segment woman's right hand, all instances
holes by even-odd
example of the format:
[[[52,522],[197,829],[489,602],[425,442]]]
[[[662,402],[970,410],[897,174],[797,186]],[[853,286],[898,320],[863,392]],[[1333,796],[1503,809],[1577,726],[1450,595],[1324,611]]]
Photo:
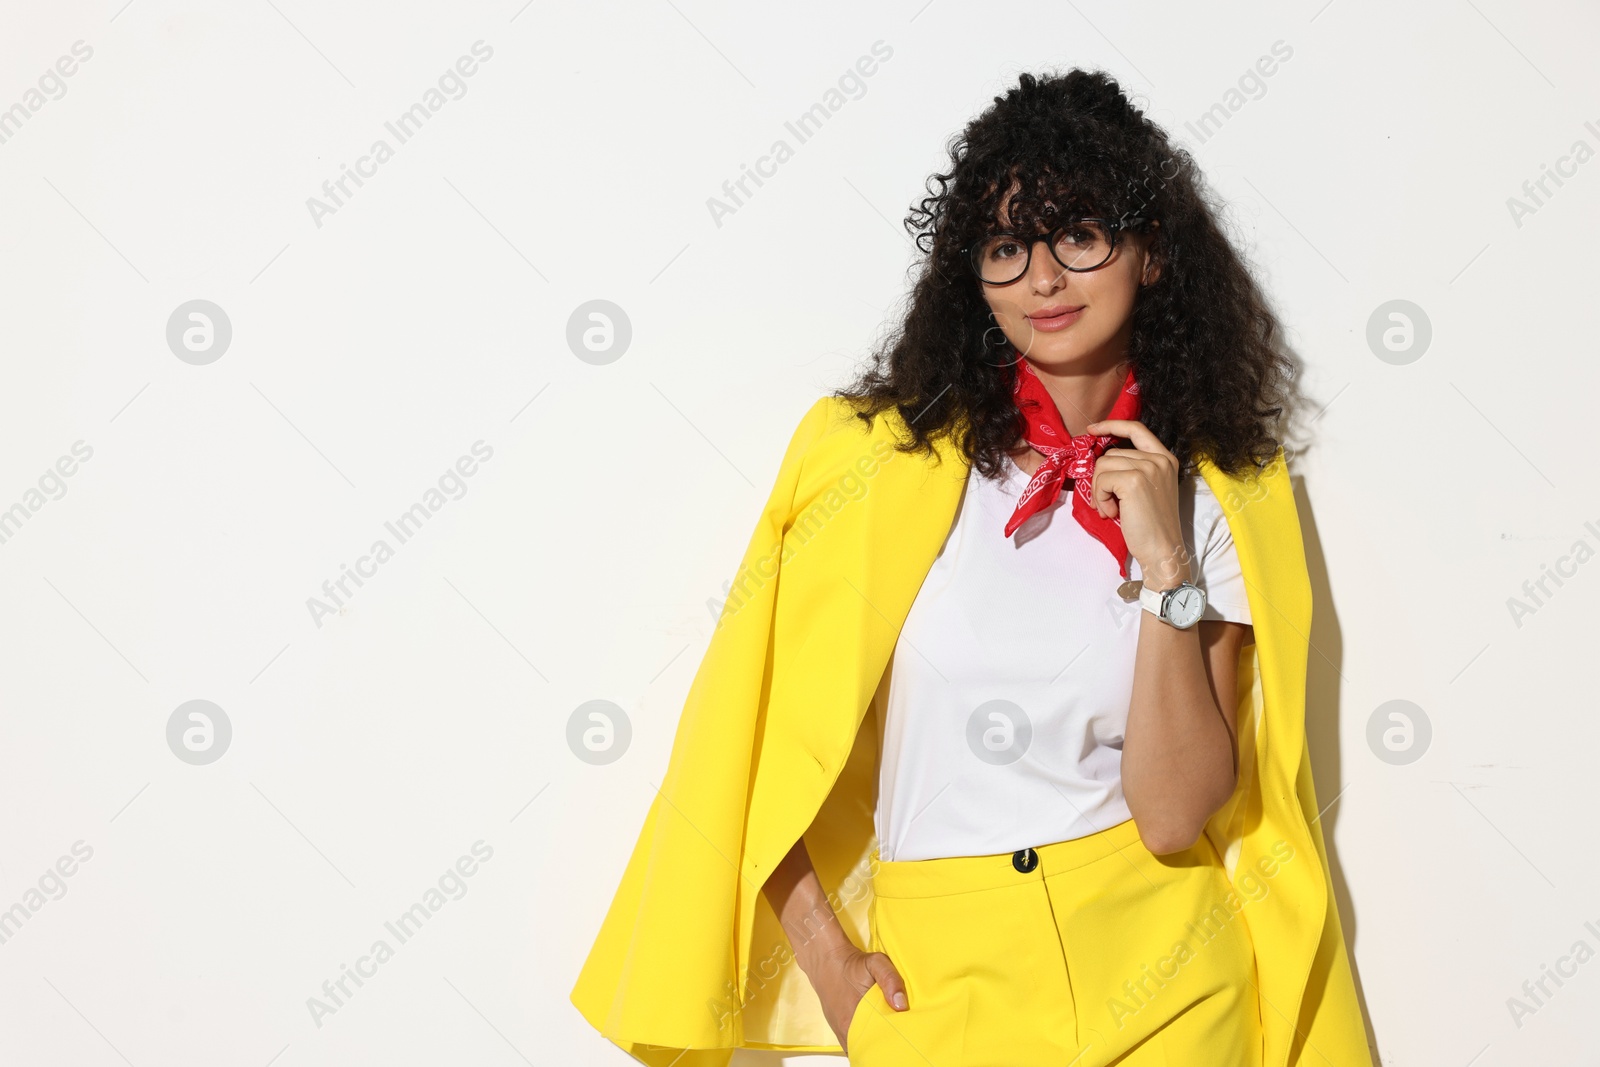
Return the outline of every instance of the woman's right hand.
[[[863,997],[875,983],[882,989],[886,1002],[900,1012],[908,1009],[905,985],[886,953],[862,951],[844,932],[819,881],[802,837],[797,840],[763,885],[763,892],[776,912],[793,949],[798,963],[817,993],[827,1021],[843,1049],[853,1015]]]
[[[886,953],[863,951],[852,943],[813,967],[808,975],[821,1002],[825,1017],[844,1050],[845,1040],[851,1020],[861,1000],[875,983],[880,987],[886,1000],[895,1010],[902,1011],[909,1009],[904,982]]]

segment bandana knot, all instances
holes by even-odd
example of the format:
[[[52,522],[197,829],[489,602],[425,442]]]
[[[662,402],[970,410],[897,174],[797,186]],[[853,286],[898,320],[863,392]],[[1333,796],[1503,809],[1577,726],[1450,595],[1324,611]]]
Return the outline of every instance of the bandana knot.
[[[1017,374],[1013,394],[1027,443],[1046,458],[1021,492],[1016,509],[1005,526],[1005,536],[1010,537],[1026,519],[1054,504],[1065,484],[1071,483],[1073,494],[1072,514],[1083,528],[1106,546],[1113,556],[1124,580],[1128,577],[1127,550],[1118,519],[1107,519],[1092,504],[1091,493],[1093,476],[1097,460],[1117,437],[1113,435],[1069,435],[1055,402],[1029,362],[1017,352]],[[1138,387],[1131,368],[1106,420],[1137,420],[1141,405]]]
[[[1096,449],[1096,439],[1093,435],[1085,434],[1071,439],[1071,445],[1061,453],[1070,457],[1065,460],[1064,477],[1075,480],[1085,478],[1092,478],[1096,458],[1103,452],[1103,447]]]

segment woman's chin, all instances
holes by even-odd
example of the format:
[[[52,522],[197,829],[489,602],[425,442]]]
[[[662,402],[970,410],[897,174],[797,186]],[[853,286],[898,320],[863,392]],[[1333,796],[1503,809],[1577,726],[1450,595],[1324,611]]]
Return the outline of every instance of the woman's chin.
[[[1063,371],[1078,369],[1087,371],[1096,369],[1093,356],[1098,348],[1081,337],[1066,337],[1041,333],[1036,333],[1029,345],[1018,347],[1036,366]]]

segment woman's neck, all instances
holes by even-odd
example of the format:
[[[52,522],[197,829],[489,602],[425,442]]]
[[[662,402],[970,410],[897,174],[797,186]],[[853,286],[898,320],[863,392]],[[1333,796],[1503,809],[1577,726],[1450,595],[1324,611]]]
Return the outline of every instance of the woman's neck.
[[[1128,372],[1127,363],[1118,363],[1103,370],[1085,373],[1074,370],[1054,371],[1036,364],[1032,367],[1053,399],[1070,436],[1078,436],[1086,432],[1086,426],[1106,418],[1115,403]],[[1013,458],[1024,472],[1031,475],[1043,461],[1044,457],[1019,436],[1011,451]]]

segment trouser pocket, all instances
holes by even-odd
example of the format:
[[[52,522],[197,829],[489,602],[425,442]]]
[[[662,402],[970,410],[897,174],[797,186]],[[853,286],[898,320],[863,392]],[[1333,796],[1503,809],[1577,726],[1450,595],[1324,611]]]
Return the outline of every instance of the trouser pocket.
[[[1255,1031],[1254,956],[1243,912],[1245,904],[1228,880],[1214,849],[1204,837],[1189,849],[1157,858],[1140,844],[1047,880],[1074,988],[1079,996],[1079,1038],[1103,1051],[1134,1049],[1176,1019],[1208,1036],[1217,1048],[1196,1050],[1202,1062],[1235,1062],[1215,1054],[1219,1048],[1247,1048]]]
[[[871,1067],[1034,1067],[1046,1063],[1067,1064],[1072,1025],[1070,996],[1042,884],[1033,879],[1008,888],[910,897],[877,897],[874,907],[877,948],[887,954],[906,984],[909,1009],[900,1013],[886,1007],[882,1020],[863,1019],[857,1030],[865,1041]]]

